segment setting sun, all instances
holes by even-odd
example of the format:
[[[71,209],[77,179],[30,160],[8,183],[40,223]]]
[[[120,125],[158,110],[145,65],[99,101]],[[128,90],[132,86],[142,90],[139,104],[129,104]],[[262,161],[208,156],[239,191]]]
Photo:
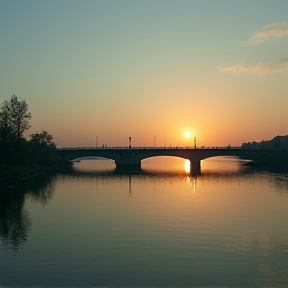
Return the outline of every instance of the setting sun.
[[[184,133],[185,138],[186,137],[190,137],[191,135],[192,134],[188,131]]]

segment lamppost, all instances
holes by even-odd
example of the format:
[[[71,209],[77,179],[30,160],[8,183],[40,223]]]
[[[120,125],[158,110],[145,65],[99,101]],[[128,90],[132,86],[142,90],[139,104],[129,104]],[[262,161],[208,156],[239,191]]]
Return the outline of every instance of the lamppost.
[[[131,137],[129,137],[129,149],[131,149]]]
[[[194,149],[197,149],[196,144],[196,137],[194,137]]]

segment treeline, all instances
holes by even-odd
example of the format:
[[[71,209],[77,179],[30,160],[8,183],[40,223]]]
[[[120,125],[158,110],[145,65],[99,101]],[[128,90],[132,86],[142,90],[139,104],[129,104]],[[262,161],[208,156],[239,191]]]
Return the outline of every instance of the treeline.
[[[39,133],[31,134],[28,140],[25,138],[24,133],[31,127],[29,123],[32,117],[28,105],[25,100],[19,100],[17,96],[13,95],[9,100],[4,101],[0,108],[0,184],[4,181],[14,182],[20,178],[28,176],[42,171],[45,169],[67,165],[67,162],[60,157],[56,151],[55,145],[53,141],[53,136],[45,131]]]
[[[255,142],[255,141],[242,144],[241,148],[246,149],[288,149],[288,135],[284,136],[277,136],[270,140],[264,140],[260,142]]]

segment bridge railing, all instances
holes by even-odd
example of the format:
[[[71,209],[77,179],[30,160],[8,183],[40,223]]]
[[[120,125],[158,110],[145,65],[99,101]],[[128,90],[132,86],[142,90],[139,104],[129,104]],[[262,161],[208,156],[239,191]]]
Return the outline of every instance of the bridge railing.
[[[119,147],[115,146],[117,147],[59,147],[55,149],[58,150],[106,150],[143,150],[165,149],[194,149],[196,148],[193,146],[178,146],[160,147],[162,146],[156,147],[151,147],[147,146],[133,147],[130,148],[125,146],[124,147],[120,146]],[[239,149],[242,147],[238,146],[212,146],[205,147],[207,146],[203,146],[201,147],[197,147],[196,149]]]

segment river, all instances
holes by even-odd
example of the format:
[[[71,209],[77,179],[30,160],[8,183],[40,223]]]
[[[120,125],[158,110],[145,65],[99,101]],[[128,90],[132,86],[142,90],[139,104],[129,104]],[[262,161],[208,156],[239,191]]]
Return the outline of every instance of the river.
[[[21,187],[0,192],[0,287],[262,287],[266,286],[288,287],[288,172],[263,170],[243,166],[233,158],[217,157],[202,161],[202,174],[197,176],[191,176],[189,163],[183,159],[170,157],[156,157],[143,161],[141,171],[130,172],[117,171],[113,162],[108,160],[85,160],[73,165],[73,169],[62,173],[38,177],[21,184]]]

